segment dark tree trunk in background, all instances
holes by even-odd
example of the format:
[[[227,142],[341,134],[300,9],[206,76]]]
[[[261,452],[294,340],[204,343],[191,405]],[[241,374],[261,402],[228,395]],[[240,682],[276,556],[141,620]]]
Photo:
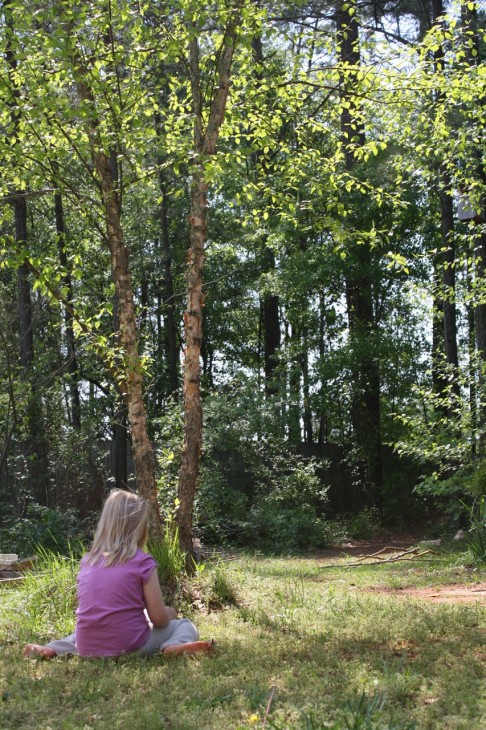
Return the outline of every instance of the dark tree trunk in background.
[[[73,315],[69,308],[64,307],[64,320],[67,355],[67,365],[71,412],[71,422],[74,429],[79,432],[81,426],[81,416],[78,367],[76,351],[76,343],[73,324]],[[67,291],[67,299],[70,304],[73,300],[73,290],[72,279],[66,249],[67,243],[65,221],[62,197],[58,192],[54,199],[55,207],[56,230],[58,239],[59,260],[64,273],[62,282]]]
[[[443,301],[444,349],[447,363],[457,370],[458,364],[457,335],[457,323],[455,299],[455,254],[453,205],[451,183],[445,172],[442,177],[443,181],[443,186],[440,192],[441,222],[442,277],[443,291]],[[459,399],[459,385],[456,378],[453,383],[453,392]]]
[[[352,396],[351,417],[356,447],[355,474],[365,501],[369,507],[378,503],[382,481],[382,458],[379,361],[373,350],[376,346],[376,329],[374,319],[372,293],[372,256],[370,248],[365,244],[351,243],[348,248],[350,252],[346,273],[346,295],[351,351],[353,392]],[[365,143],[364,125],[355,93],[357,88],[360,62],[359,25],[356,10],[356,2],[352,1],[339,6],[336,11],[337,36],[341,66],[340,94],[343,105],[341,113],[342,142],[345,154],[345,167],[351,174],[356,167],[355,150]],[[355,216],[359,222],[359,211],[355,210]]]
[[[302,349],[300,357],[300,363],[302,374],[303,408],[304,442],[312,444],[314,440],[313,422],[311,405],[310,392],[309,360],[308,355],[308,345],[307,328],[304,327],[302,335]]]
[[[432,330],[432,382],[434,393],[439,396],[447,390],[448,382],[444,370],[445,353],[443,297],[441,296],[442,282],[441,267],[442,263],[438,255],[433,262],[434,292]],[[445,416],[447,409],[439,397],[438,406]]]
[[[278,295],[267,291],[262,294],[260,299],[261,313],[261,330],[263,337],[263,353],[265,388],[266,397],[277,394],[278,386],[276,371],[278,364],[278,353],[281,343],[279,300]],[[255,65],[254,76],[259,86],[263,78],[263,66],[264,60],[262,39],[261,35],[255,35],[252,39],[252,52]],[[262,273],[268,273],[274,270],[276,265],[274,252],[266,245],[266,235],[263,242],[263,250]],[[262,155],[259,149],[251,155],[253,166],[257,167],[261,162]]]
[[[278,352],[281,345],[281,328],[279,308],[279,299],[278,295],[266,292],[262,295],[261,302],[262,330],[263,334],[263,350],[265,385],[265,392],[267,396],[275,395],[278,390],[278,382],[276,370],[278,365]],[[263,266],[262,270],[265,274],[275,269],[275,257],[271,248],[265,247],[263,257]]]
[[[456,418],[459,395],[459,384],[457,378],[458,361],[457,338],[457,321],[455,299],[455,254],[454,221],[452,186],[449,172],[444,169],[439,169],[439,194],[441,222],[442,282],[442,301],[444,350],[446,363],[454,370],[452,387],[449,391],[447,411],[450,418]],[[444,67],[444,49],[440,46],[434,53],[434,65],[437,71],[441,72]],[[444,12],[442,0],[432,0],[433,22],[435,23]],[[435,101],[439,104],[444,101],[443,93],[438,91]]]
[[[161,258],[161,269],[160,273],[162,296],[162,313],[164,324],[164,335],[163,340],[165,359],[170,393],[175,400],[179,399],[180,378],[179,349],[177,343],[178,335],[172,270],[173,262],[173,255],[170,238],[169,223],[169,198],[165,173],[162,167],[163,160],[159,158],[159,186],[161,197],[159,212],[160,226]],[[157,121],[157,133],[161,134],[160,121]]]
[[[486,233],[483,229],[486,222],[486,172],[482,149],[476,149],[476,165],[477,175],[482,185],[483,195],[479,219],[474,222],[484,226],[476,232],[474,247],[474,274],[479,292],[483,288],[486,278]],[[477,425],[486,423],[486,407],[484,403],[486,390],[486,302],[476,301],[474,309],[474,318],[476,338],[476,346],[479,357],[480,368],[478,381],[479,387],[479,392],[482,402],[476,413]],[[469,65],[474,66],[484,62],[484,45],[481,41],[480,34],[478,30],[478,17],[476,5],[463,4],[461,8],[461,18],[464,29],[467,33],[464,49]],[[479,440],[479,455],[483,458],[486,452],[486,434],[481,434]],[[483,99],[482,111],[484,111],[485,103]],[[473,43],[469,44],[471,38]]]
[[[34,342],[32,302],[29,273],[27,262],[20,265],[17,274],[19,329],[19,353],[21,368],[21,378],[27,385],[25,396],[27,400],[22,438],[23,466],[21,472],[25,481],[23,485],[29,495],[42,504],[48,503],[47,485],[48,475],[41,399],[36,387],[34,368]],[[4,13],[5,37],[5,58],[8,76],[8,87],[10,94],[7,100],[11,123],[10,142],[13,148],[20,144],[19,129],[21,121],[20,102],[20,90],[16,75],[18,67],[15,30],[10,2],[5,1],[0,5]],[[20,251],[26,248],[28,239],[27,226],[27,204],[24,190],[16,190],[11,192],[11,200],[14,211],[14,236],[17,247]]]
[[[32,304],[29,273],[28,265],[24,264],[19,267],[17,276],[18,288],[19,340],[21,371],[21,377],[27,388],[26,394],[27,404],[25,411],[25,427],[22,441],[23,467],[28,492],[39,504],[47,504],[49,500],[47,492],[47,469],[41,399],[36,387],[34,369],[34,350]],[[27,209],[25,196],[18,191],[14,202],[15,216],[15,239],[20,249],[27,245]]]
[[[285,337],[288,350],[293,353],[290,359],[288,373],[287,416],[288,440],[293,444],[299,444],[302,439],[300,421],[300,397],[301,387],[300,366],[298,354],[300,343],[300,339],[297,330],[294,326],[289,327],[288,322],[285,325]]]

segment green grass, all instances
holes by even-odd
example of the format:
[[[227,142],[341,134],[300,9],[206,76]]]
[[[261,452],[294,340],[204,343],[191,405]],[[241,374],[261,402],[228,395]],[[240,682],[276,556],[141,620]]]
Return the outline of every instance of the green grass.
[[[192,584],[193,604],[187,593],[180,596],[181,605],[199,627],[203,638],[214,637],[219,643],[214,657],[179,658],[126,656],[116,661],[59,657],[51,662],[21,659],[22,643],[31,640],[42,642],[72,629],[74,560],[58,560],[42,565],[42,576],[30,576],[22,586],[0,588],[0,728],[26,730],[116,730],[120,728],[188,730],[262,728],[277,730],[473,730],[486,728],[485,634],[486,624],[484,604],[433,604],[366,591],[373,586],[403,587],[486,581],[486,571],[467,565],[468,555],[457,551],[436,556],[442,561],[428,564],[404,563],[355,569],[343,567],[350,559],[337,559],[335,568],[322,570],[314,558],[272,558],[244,555],[226,564],[207,565]]]

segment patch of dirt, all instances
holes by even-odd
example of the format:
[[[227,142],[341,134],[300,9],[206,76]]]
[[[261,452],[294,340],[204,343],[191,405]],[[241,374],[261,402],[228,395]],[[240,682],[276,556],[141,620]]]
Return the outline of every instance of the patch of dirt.
[[[346,556],[356,557],[357,558],[372,555],[379,552],[383,555],[402,552],[414,546],[427,539],[423,534],[412,535],[408,533],[406,535],[389,537],[378,537],[365,540],[353,540],[336,547],[320,551],[316,556],[318,560],[323,560]]]
[[[402,597],[409,597],[434,602],[461,603],[482,602],[486,602],[486,582],[482,582],[474,585],[460,585],[436,586],[433,588],[395,588],[375,587],[364,589],[367,592],[377,593]]]
[[[408,534],[389,537],[379,537],[366,540],[355,540],[337,547],[322,551],[316,556],[319,561],[326,561],[346,556],[353,558],[358,562],[363,558],[374,556],[381,560],[385,560],[420,545],[420,549],[433,551],[438,541],[431,540],[423,534]],[[462,603],[486,602],[486,581],[470,585],[444,585],[427,588],[416,588],[412,587],[404,588],[373,587],[360,589],[366,592],[407,598],[408,597],[431,602]],[[363,566],[372,563],[363,560]]]

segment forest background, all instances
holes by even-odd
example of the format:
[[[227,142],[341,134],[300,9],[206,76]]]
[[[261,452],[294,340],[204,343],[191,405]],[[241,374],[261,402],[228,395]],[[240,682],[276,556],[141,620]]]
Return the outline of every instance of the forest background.
[[[190,553],[194,534],[207,543],[228,543],[291,550],[325,546],[334,540],[337,515],[361,512],[395,524],[471,515],[486,493],[484,446],[486,329],[485,2],[443,3],[439,0],[356,2],[177,1],[165,3],[102,0],[91,2],[2,0],[0,29],[1,141],[0,298],[0,455],[1,550],[26,552],[39,542],[64,543],[89,526],[110,485],[137,489],[152,502],[152,538],[175,519],[183,548]]]

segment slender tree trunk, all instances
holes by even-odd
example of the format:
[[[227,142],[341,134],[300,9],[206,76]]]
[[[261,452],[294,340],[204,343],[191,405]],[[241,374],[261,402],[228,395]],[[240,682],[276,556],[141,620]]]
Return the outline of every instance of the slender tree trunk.
[[[64,320],[66,340],[68,379],[70,396],[71,416],[72,427],[78,432],[81,427],[81,412],[79,386],[78,364],[76,350],[76,343],[73,324],[73,314],[64,306]],[[67,291],[67,298],[68,302],[73,302],[73,286],[66,249],[67,243],[64,213],[62,197],[60,193],[56,193],[54,201],[55,211],[56,229],[58,240],[59,261],[64,272],[63,285]]]
[[[121,220],[121,209],[118,192],[115,183],[116,173],[110,158],[103,150],[96,119],[92,119],[89,130],[93,163],[99,182],[105,212],[106,234],[111,257],[111,265],[118,305],[119,326],[119,342],[123,355],[122,376],[119,385],[125,399],[131,438],[137,488],[140,494],[151,503],[150,535],[153,540],[159,539],[162,533],[162,522],[158,505],[153,448],[148,436],[146,411],[143,399],[143,375],[138,348],[136,317],[132,288],[128,249],[125,243]],[[96,104],[86,78],[88,73],[81,64],[77,64],[78,78],[77,86],[80,97],[94,109]]]
[[[19,350],[21,369],[21,376],[27,386],[27,404],[25,412],[25,433],[22,446],[27,490],[38,502],[46,504],[48,500],[47,488],[48,474],[41,401],[34,379],[34,348],[32,302],[28,265],[26,261],[18,268],[17,279],[19,326]],[[20,108],[20,90],[17,77],[18,63],[16,52],[16,37],[10,1],[5,0],[0,5],[4,13],[5,37],[5,58],[8,75],[8,89],[10,93],[7,103],[10,113],[11,128],[10,144],[15,148],[19,143],[19,129],[21,121]],[[19,250],[26,249],[28,239],[27,224],[27,207],[25,190],[12,190],[11,199],[14,212],[15,240]]]
[[[265,395],[270,397],[278,392],[278,384],[276,371],[278,364],[278,352],[281,344],[280,319],[280,303],[278,295],[271,292],[265,292],[261,298],[261,318],[263,341],[264,373],[265,379]],[[260,33],[252,38],[252,52],[255,65],[254,76],[259,87],[263,79],[263,66],[264,60],[262,38]],[[267,244],[267,236],[265,236],[263,242],[264,249],[263,256],[262,273],[268,273],[275,270],[276,263],[273,251]],[[252,163],[256,168],[262,157],[261,151],[257,150],[252,155]]]
[[[113,411],[112,427],[113,443],[113,475],[115,482],[115,487],[120,488],[128,488],[128,450],[130,446],[128,435],[128,414],[126,401],[117,384],[115,384],[116,393]],[[118,295],[115,293],[113,305],[113,330],[117,335],[117,346],[121,346],[119,335],[121,329],[120,325]],[[123,365],[119,360],[117,365],[120,369]]]
[[[445,352],[447,363],[457,369],[458,365],[457,332],[455,297],[455,253],[453,209],[451,183],[444,174],[444,185],[440,192],[441,214],[441,248],[443,252],[442,263],[443,305],[444,334]],[[456,379],[453,384],[454,392],[459,398],[459,386]]]
[[[456,376],[458,367],[457,332],[457,322],[455,300],[455,253],[454,218],[452,192],[452,186],[449,172],[442,168],[439,172],[439,193],[441,220],[442,281],[442,302],[444,337],[444,350],[447,365],[453,368],[455,377],[452,383],[451,396],[447,409],[449,417],[453,418],[457,417],[457,402],[460,396],[459,391],[459,384]],[[434,64],[437,71],[442,71],[444,66],[444,49],[440,46],[434,54]],[[435,23],[444,12],[442,0],[432,0],[433,22]],[[444,100],[443,94],[439,91],[435,102],[440,103]]]
[[[351,418],[357,448],[355,468],[362,493],[370,507],[378,502],[382,481],[380,386],[380,376],[378,358],[374,353],[376,329],[374,319],[372,295],[372,255],[368,245],[352,244],[352,252],[346,275],[346,295],[351,349],[353,387]],[[336,14],[338,40],[342,70],[340,86],[342,103],[341,120],[342,143],[344,149],[346,170],[352,172],[356,165],[355,150],[365,143],[364,126],[355,94],[360,64],[359,29],[355,0],[338,6]]]
[[[187,305],[184,317],[185,336],[184,379],[184,441],[181,457],[178,492],[179,504],[177,519],[181,547],[186,552],[188,569],[192,569],[194,554],[192,536],[193,507],[199,473],[199,465],[202,442],[202,410],[200,384],[200,359],[202,339],[203,273],[207,219],[207,199],[208,183],[205,177],[205,163],[211,155],[215,154],[220,129],[224,118],[230,83],[230,75],[240,14],[236,7],[225,29],[223,46],[219,55],[218,70],[214,93],[210,103],[207,127],[203,129],[203,110],[204,102],[202,97],[198,39],[196,34],[190,44],[189,64],[194,120],[194,145],[195,161],[193,167],[189,221],[190,227],[189,235],[190,243],[186,276],[187,280]]]
[[[170,242],[168,216],[168,200],[167,185],[164,179],[160,179],[160,186],[162,198],[160,210],[161,224],[163,294],[164,339],[166,359],[168,369],[170,393],[176,401],[179,396],[179,349],[177,345],[177,330],[172,267],[172,254]]]
[[[475,153],[476,161],[476,173],[481,183],[483,194],[479,218],[474,221],[484,226],[474,235],[474,274],[477,288],[480,292],[486,284],[486,234],[483,229],[486,222],[486,171],[482,149],[477,149]],[[476,417],[478,422],[486,423],[486,405],[484,405],[486,390],[486,302],[476,301],[474,309],[474,318],[476,338],[476,345],[480,365],[478,382],[480,399],[480,404]],[[468,64],[474,66],[484,62],[484,48],[478,30],[478,15],[476,5],[467,3],[461,5],[461,18],[463,27],[466,32],[464,50]],[[483,458],[486,452],[486,435],[480,429],[479,446],[479,455]],[[485,103],[483,99],[482,111],[484,111]]]
[[[314,440],[312,411],[311,407],[310,390],[309,360],[308,353],[308,345],[307,328],[304,327],[302,335],[302,351],[300,357],[300,362],[302,374],[303,392],[303,413],[304,435],[304,442],[312,444]]]
[[[325,352],[325,305],[324,296],[321,291],[319,295],[319,357],[321,362],[324,362]],[[318,443],[323,444],[327,442],[327,421],[326,414],[324,410],[324,405],[325,396],[323,383],[320,384],[320,407],[319,422]]]
[[[275,395],[278,391],[277,369],[278,365],[278,354],[281,344],[281,339],[280,316],[279,312],[280,304],[278,295],[268,292],[263,295],[262,302],[263,326],[263,343],[265,386],[265,392],[267,396]],[[267,247],[264,253],[264,271],[268,272],[275,269],[275,258],[273,252]]]
[[[447,391],[448,381],[444,371],[445,351],[444,326],[444,304],[443,297],[441,293],[442,286],[441,263],[438,256],[433,260],[434,293],[432,319],[432,382],[434,393],[440,396]],[[445,416],[447,410],[439,396],[439,408]]]
[[[287,412],[287,417],[288,439],[290,443],[295,445],[300,443],[302,439],[300,420],[300,403],[301,385],[299,356],[293,353],[298,350],[300,346],[300,339],[296,328],[285,322],[285,337],[287,346],[292,354],[289,359],[288,372],[288,394],[286,399],[288,403]]]
[[[163,168],[164,159],[159,156],[159,172],[158,179],[161,198],[159,210],[161,253],[161,272],[163,308],[164,332],[164,348],[170,394],[177,401],[179,397],[180,378],[179,371],[179,349],[177,343],[177,326],[172,267],[173,263],[173,254],[171,244],[169,226],[169,202],[168,185],[165,172]],[[156,132],[159,137],[163,132],[161,119],[157,116],[156,123]]]

